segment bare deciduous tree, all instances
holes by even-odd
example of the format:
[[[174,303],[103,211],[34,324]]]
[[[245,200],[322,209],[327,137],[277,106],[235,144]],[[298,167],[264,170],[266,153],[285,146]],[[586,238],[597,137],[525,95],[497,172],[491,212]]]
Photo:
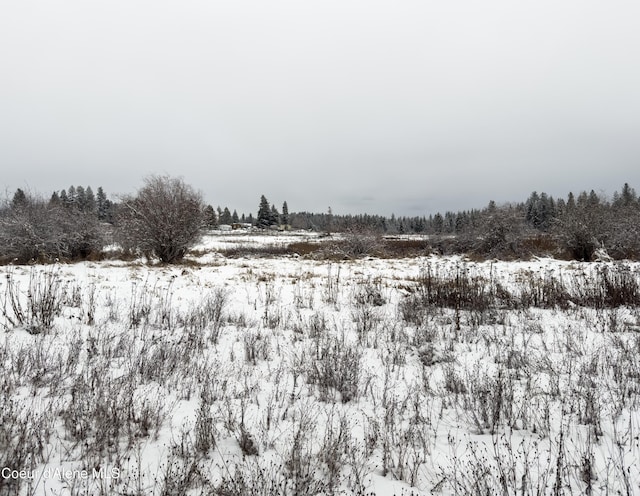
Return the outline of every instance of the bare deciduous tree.
[[[157,256],[162,262],[171,263],[181,260],[189,247],[195,243],[199,237],[204,219],[204,203],[201,195],[181,179],[164,176],[151,176],[145,179],[145,184],[135,197],[124,198],[120,209],[118,223],[118,237],[123,246]]]

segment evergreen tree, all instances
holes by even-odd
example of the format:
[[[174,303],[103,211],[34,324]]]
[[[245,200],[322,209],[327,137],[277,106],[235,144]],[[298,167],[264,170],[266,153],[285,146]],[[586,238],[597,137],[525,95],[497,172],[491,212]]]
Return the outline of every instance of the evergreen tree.
[[[270,211],[270,226],[276,226],[280,224],[280,215],[275,205],[272,205]]]
[[[272,218],[271,209],[268,201],[264,195],[262,195],[260,201],[257,218],[257,227],[262,229],[268,228],[271,224]]]
[[[80,186],[76,186],[76,200],[75,207],[79,210],[83,212],[85,212],[86,211],[87,203],[86,193],[84,187]]]
[[[66,206],[71,207],[76,205],[77,199],[77,195],[75,185],[74,187],[73,185],[68,188],[67,193],[67,199]]]
[[[619,207],[628,207],[637,203],[638,198],[636,193],[634,189],[630,187],[628,183],[624,183],[621,193],[614,193],[614,206]]]
[[[217,227],[218,223],[216,214],[214,209],[211,205],[207,205],[204,209],[204,223],[206,227],[211,229]]]
[[[91,187],[87,186],[85,190],[85,205],[84,210],[85,212],[93,214],[97,213],[97,205],[95,196]]]
[[[101,185],[97,190],[96,197],[96,206],[98,217],[100,221],[106,221],[107,217],[108,210],[107,197]]]
[[[289,224],[289,213],[288,206],[286,201],[284,201],[282,208],[281,220],[283,225],[288,226]]]
[[[541,230],[546,230],[550,227],[552,220],[556,215],[555,203],[552,197],[549,196],[544,192],[538,195],[538,193],[534,191],[530,196],[524,206],[525,212],[525,219],[533,228]]]
[[[538,228],[540,224],[539,214],[539,210],[540,198],[537,192],[533,191],[526,202],[526,209],[525,220],[534,227]]]
[[[225,207],[220,218],[220,224],[229,225],[233,222],[231,213],[228,207]]]
[[[239,217],[237,212],[234,208],[234,210],[232,214],[232,222],[234,223],[238,223],[239,221]]]
[[[26,195],[22,189],[18,188],[15,192],[12,199],[11,204],[12,209],[20,209],[26,207],[29,203]]]
[[[434,216],[433,221],[433,227],[436,234],[441,234],[443,230],[444,226],[444,220],[442,215],[439,212]]]

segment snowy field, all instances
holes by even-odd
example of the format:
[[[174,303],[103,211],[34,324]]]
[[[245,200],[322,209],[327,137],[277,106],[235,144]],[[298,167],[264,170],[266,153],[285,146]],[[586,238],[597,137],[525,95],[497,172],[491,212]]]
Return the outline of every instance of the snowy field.
[[[310,234],[227,234],[208,237],[181,266],[164,266],[122,261],[87,262],[69,265],[0,267],[0,389],[0,494],[33,495],[314,495],[318,494],[393,495],[483,495],[640,494],[640,264],[630,263],[578,264],[547,259],[524,262],[471,262],[459,257],[329,260],[289,256],[228,258],[217,251],[231,247],[321,240]]]

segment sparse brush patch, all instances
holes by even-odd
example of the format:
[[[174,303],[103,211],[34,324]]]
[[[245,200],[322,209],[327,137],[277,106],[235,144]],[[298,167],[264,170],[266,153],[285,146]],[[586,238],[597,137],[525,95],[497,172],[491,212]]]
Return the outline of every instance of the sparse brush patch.
[[[259,360],[269,360],[271,351],[270,341],[267,334],[259,330],[247,330],[243,335],[245,357],[245,361],[255,366]]]
[[[290,440],[288,444],[289,448],[283,458],[283,465],[287,480],[285,494],[289,493],[309,496],[325,492],[327,484],[321,476],[318,457],[314,450],[314,444],[311,437],[316,425],[316,420],[310,411],[300,408],[293,412]]]
[[[251,245],[239,245],[224,248],[217,251],[218,253],[228,258],[246,258],[269,257],[276,257],[296,254],[298,252],[291,245],[277,244],[261,244],[257,246]]]
[[[537,275],[530,272],[523,275],[519,282],[518,300],[516,300],[522,308],[536,307],[539,308],[556,308],[566,309],[573,303],[573,299],[561,276],[557,277],[551,274]]]
[[[583,305],[596,308],[615,308],[623,306],[634,307],[640,306],[640,284],[639,282],[640,274],[625,263],[617,263],[612,266],[602,266],[596,271],[595,280],[589,284],[583,284],[586,289]]]
[[[303,256],[310,256],[313,258],[317,258],[323,253],[324,247],[323,242],[305,241],[300,241],[298,242],[290,243],[287,247],[289,252],[296,255]]]
[[[330,251],[334,254],[345,259],[360,258],[367,256],[377,256],[381,254],[382,250],[382,238],[379,234],[366,232],[350,231],[341,238],[332,242]]]
[[[432,248],[428,240],[424,239],[406,239],[390,237],[385,237],[382,241],[382,252],[381,254],[383,258],[404,258],[411,257],[426,256],[432,253]]]
[[[359,383],[361,371],[361,354],[358,348],[334,337],[322,339],[316,344],[311,344],[308,351],[309,361],[306,372],[307,383],[317,386],[320,401],[335,401],[339,398],[343,404],[357,399],[359,395]]]
[[[39,465],[48,461],[49,452],[47,448],[53,432],[54,420],[47,410],[39,412],[29,407],[28,402],[11,399],[4,395],[0,395],[0,467],[7,469],[26,470],[32,472]],[[0,494],[19,494],[21,486],[25,483],[25,478],[1,476],[0,481]]]
[[[196,417],[194,432],[194,447],[197,452],[203,455],[209,453],[211,449],[215,447],[216,441],[214,421],[211,410],[213,402],[212,393],[207,389],[203,388],[200,397],[200,402]]]
[[[36,267],[31,268],[28,288],[26,292],[21,291],[19,282],[15,281],[15,270],[10,267],[6,273],[6,286],[4,296],[0,304],[5,321],[4,326],[6,330],[18,327],[24,327],[30,334],[38,334],[49,331],[53,324],[54,318],[60,315],[62,311],[63,292],[59,268],[54,265],[42,270]]]
[[[202,344],[201,340],[206,332],[210,342],[217,344],[222,329],[228,319],[226,309],[228,302],[228,292],[223,288],[215,288],[204,295],[202,301],[192,307],[183,315],[179,316],[179,321],[189,335]]]

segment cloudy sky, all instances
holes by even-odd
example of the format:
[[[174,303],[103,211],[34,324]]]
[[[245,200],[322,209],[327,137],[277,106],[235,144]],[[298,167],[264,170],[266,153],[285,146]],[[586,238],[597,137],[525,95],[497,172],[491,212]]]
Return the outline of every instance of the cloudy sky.
[[[24,0],[0,2],[0,186],[10,194],[19,186],[45,195],[73,184],[101,186],[110,194],[135,192],[149,173],[179,176],[202,192],[208,203],[255,214],[262,193],[279,207],[285,199],[292,211],[316,211],[416,215],[485,206],[490,199],[500,202],[524,200],[533,189],[560,196],[585,189],[611,194],[626,181],[640,191],[640,3],[635,0],[482,0],[180,0]]]

